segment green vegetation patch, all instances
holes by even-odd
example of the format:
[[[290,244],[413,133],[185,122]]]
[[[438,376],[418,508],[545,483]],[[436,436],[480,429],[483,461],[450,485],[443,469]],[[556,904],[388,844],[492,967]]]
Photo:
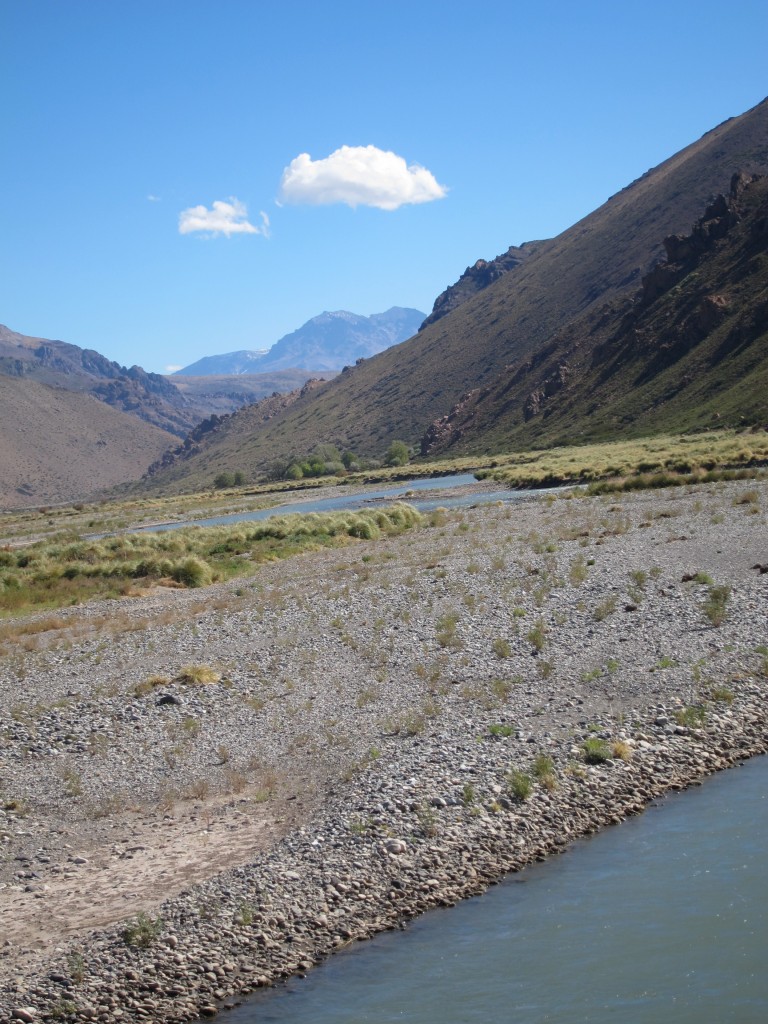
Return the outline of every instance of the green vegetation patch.
[[[172,531],[128,533],[100,539],[54,538],[3,552],[3,563],[0,567],[0,613],[12,614],[42,607],[57,607],[79,603],[89,598],[128,595],[153,584],[195,588],[253,572],[260,563],[285,558],[304,551],[350,543],[356,540],[373,540],[405,531],[423,522],[420,514],[408,504],[398,503],[389,507],[328,514],[289,514],[258,522],[247,522],[215,527],[187,527]]]

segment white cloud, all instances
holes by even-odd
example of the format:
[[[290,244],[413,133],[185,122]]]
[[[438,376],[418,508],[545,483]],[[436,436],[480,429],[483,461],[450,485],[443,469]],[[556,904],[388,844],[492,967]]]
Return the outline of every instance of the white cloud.
[[[309,154],[303,153],[293,159],[283,173],[281,181],[280,200],[295,204],[323,204],[344,203],[352,207],[360,205],[371,206],[386,210],[394,210],[405,204],[423,203],[442,198],[447,194],[447,188],[439,184],[430,171],[417,164],[407,165],[404,159],[391,151],[385,151],[373,146],[348,146],[344,145],[326,158],[313,161]]]
[[[184,210],[179,214],[179,233],[184,234],[202,232],[212,237],[222,235],[229,237],[234,234],[259,234],[269,238],[269,219],[266,213],[261,212],[261,226],[256,226],[249,222],[246,205],[233,197],[228,201],[214,201],[210,210],[201,204]]]

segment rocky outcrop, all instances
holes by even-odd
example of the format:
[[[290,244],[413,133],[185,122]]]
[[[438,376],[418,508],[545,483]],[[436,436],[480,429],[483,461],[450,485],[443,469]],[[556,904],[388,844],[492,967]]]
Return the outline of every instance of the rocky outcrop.
[[[474,295],[488,287],[500,278],[515,269],[536,251],[542,242],[532,241],[519,246],[512,246],[504,253],[489,261],[478,259],[475,264],[467,268],[458,280],[438,296],[434,303],[432,312],[421,325],[419,331],[434,323],[451,312]]]
[[[753,181],[759,180],[760,175],[748,175],[738,172],[733,175],[728,195],[720,194],[706,208],[703,215],[694,225],[689,235],[677,234],[668,236],[663,240],[667,261],[656,266],[642,279],[642,303],[649,304],[668,291],[691,270],[691,266],[718,241],[726,236],[730,230],[741,219],[737,199]]]

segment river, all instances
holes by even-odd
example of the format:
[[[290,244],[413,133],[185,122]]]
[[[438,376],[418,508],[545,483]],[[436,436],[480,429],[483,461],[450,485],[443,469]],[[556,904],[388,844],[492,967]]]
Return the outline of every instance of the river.
[[[337,496],[315,499],[291,501],[264,509],[136,528],[133,532],[154,532],[178,529],[187,526],[222,526],[247,521],[258,521],[290,513],[316,513],[357,510],[385,502],[405,501],[424,512],[440,506],[455,508],[474,504],[521,500],[531,496],[531,491],[512,490],[507,488],[491,491],[480,485],[472,474],[456,474],[439,478],[412,479],[386,488],[370,489],[357,493],[341,493]],[[449,496],[430,497],[428,492],[448,490],[452,492]],[[535,491],[539,495],[547,491]]]
[[[304,978],[259,994],[227,1016],[231,1024],[385,1024],[396,1021],[417,1024],[560,1024],[629,1022],[633,1024],[763,1024],[768,1018],[768,875],[768,756],[708,779],[702,786],[662,799],[643,815],[577,843],[569,852],[526,869],[485,893],[454,908],[430,912],[401,932],[387,933],[339,954]]]

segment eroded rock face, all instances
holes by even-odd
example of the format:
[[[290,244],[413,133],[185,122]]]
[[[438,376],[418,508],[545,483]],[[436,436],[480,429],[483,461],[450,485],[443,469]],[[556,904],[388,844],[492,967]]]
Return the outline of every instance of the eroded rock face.
[[[486,288],[497,280],[517,267],[526,259],[533,254],[541,243],[534,241],[525,243],[521,246],[512,246],[504,253],[489,261],[478,259],[475,264],[467,268],[458,280],[438,296],[434,303],[432,312],[423,322],[419,331],[442,318],[473,296]]]

